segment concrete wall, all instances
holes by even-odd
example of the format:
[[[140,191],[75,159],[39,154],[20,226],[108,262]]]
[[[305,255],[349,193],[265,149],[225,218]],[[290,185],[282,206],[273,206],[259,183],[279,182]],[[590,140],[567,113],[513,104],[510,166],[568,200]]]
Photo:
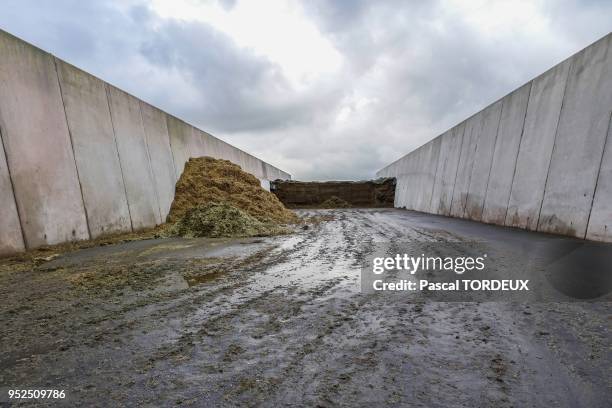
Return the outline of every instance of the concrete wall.
[[[107,89],[112,121],[121,167],[127,197],[127,201],[133,229],[137,230],[151,225],[160,224],[162,220],[151,163],[147,147],[144,124],[139,100],[119,89],[108,84]]]
[[[25,243],[29,248],[76,239],[85,239],[89,237],[83,201],[54,60],[53,56],[31,46],[6,33],[0,32],[0,121],[1,135]],[[15,222],[2,216],[0,228],[5,236]],[[4,197],[10,195],[7,184],[3,182],[3,189],[0,195]],[[3,241],[2,247],[9,245]]]
[[[152,166],[153,180],[160,209],[161,221],[165,220],[170,208],[174,195],[174,188],[176,180],[176,172],[170,144],[166,118],[165,113],[158,109],[141,101],[140,104],[145,134],[147,149]]]
[[[395,206],[491,223],[602,241],[612,242],[612,148],[610,140],[612,115],[612,33],[603,38],[462,122],[450,130],[379,171],[377,176],[398,177]],[[433,167],[436,175],[431,177]]]
[[[256,176],[267,186],[272,179],[290,179],[290,175],[223,141],[198,129],[11,35],[0,30],[0,188],[0,256],[39,246],[95,237],[103,234],[150,227],[165,221],[174,195],[174,186],[188,158],[206,155],[230,160]]]
[[[2,227],[0,230],[0,255],[23,250],[24,248],[24,243],[22,234],[14,195],[4,151],[4,147],[0,151],[0,190],[2,193],[0,196],[0,219],[3,220]]]
[[[104,82],[64,62],[57,60],[57,69],[68,127],[70,133],[91,237],[95,238],[106,233],[122,232],[131,230],[131,223],[124,182],[109,106],[106,89]]]

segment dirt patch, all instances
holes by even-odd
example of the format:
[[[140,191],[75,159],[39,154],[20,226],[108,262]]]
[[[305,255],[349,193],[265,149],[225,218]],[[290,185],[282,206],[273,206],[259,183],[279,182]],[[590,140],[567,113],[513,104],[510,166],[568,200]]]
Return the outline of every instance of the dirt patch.
[[[283,224],[297,222],[297,216],[283,205],[275,195],[263,189],[258,178],[244,171],[237,165],[227,160],[204,157],[192,158],[186,163],[184,171],[176,185],[175,197],[167,219],[167,223],[175,223],[191,209],[209,203],[226,204],[236,208],[263,223]]]

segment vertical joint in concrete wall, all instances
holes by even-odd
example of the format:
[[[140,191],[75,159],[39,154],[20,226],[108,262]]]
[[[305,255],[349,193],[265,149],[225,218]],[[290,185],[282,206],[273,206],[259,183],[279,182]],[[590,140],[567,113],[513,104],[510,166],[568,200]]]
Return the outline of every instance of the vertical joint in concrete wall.
[[[23,227],[23,223],[21,219],[21,213],[19,204],[16,199],[13,178],[11,174],[11,170],[7,158],[7,153],[4,144],[2,129],[1,123],[0,126],[0,144],[2,147],[2,152],[1,152],[4,156],[7,168],[8,176],[11,187],[11,189],[13,196],[13,200],[15,204],[17,218],[19,222],[19,226],[22,239],[23,247],[27,247],[27,243],[26,238]]]
[[[145,127],[143,114],[142,111],[142,105],[141,101],[138,101],[138,105],[141,123],[143,131],[145,147],[146,155],[148,159],[149,163],[149,171],[153,185],[153,188],[157,202],[157,207],[159,215],[160,222],[163,223],[163,219],[160,200],[160,195],[158,189],[157,183],[155,180],[155,175],[153,171],[153,162],[152,162],[147,132]]]
[[[557,138],[557,136],[559,129],[559,125],[563,111],[566,93],[570,80],[570,75],[572,72],[574,62],[572,62],[568,68],[567,71],[563,93],[561,100],[561,105],[557,119],[557,122],[555,131],[555,135],[553,139],[553,145],[548,165],[547,172],[541,199],[540,204],[540,208],[538,212],[538,219],[537,219],[535,231],[539,231],[541,214],[546,194],[546,190],[548,183],[550,173],[550,169],[551,165],[554,155]]]
[[[112,114],[110,103],[109,87],[107,83],[104,83],[106,98],[109,114],[112,129],[113,133],[113,138],[121,175],[121,181],[123,185],[123,189],[126,201],[127,208],[130,221],[130,230],[133,231],[134,230],[131,212],[130,203],[128,198],[128,194],[126,185],[125,181],[125,177],[123,173],[123,168],[119,151],[116,135],[115,127],[113,119]]]
[[[169,123],[170,117],[169,115],[164,115],[165,117],[165,121],[168,133],[168,137],[169,141],[171,155],[175,172],[174,177],[175,182],[179,180],[180,174],[179,176],[177,168],[178,169],[175,157],[175,152],[174,154],[175,149],[172,144],[172,142],[171,127]]]
[[[461,141],[459,149],[459,156],[457,160],[457,164],[455,172],[455,176],[453,182],[453,186],[450,198],[450,201],[448,213],[444,215],[450,215],[452,208],[453,201],[458,173],[459,173],[459,165],[461,161],[461,157],[463,150],[463,145],[465,141],[465,131],[466,127],[464,124],[462,127]]]
[[[83,189],[78,167],[76,163],[76,157],[72,133],[67,115],[66,108],[62,86],[61,82],[59,79],[59,74],[57,64],[57,58],[53,56],[54,67],[55,69],[55,73],[59,88],[60,92],[60,98],[62,103],[62,107],[64,114],[64,119],[66,122],[72,153],[73,160],[79,186],[80,193],[84,211],[86,224],[88,233],[88,238],[92,238],[91,232],[91,228],[89,222],[89,218],[85,201],[83,193]]]
[[[482,135],[481,133],[484,126],[484,118],[482,118],[476,126],[480,126],[480,130],[477,132],[478,137],[475,141],[474,146],[474,153],[473,151],[474,156],[469,167],[467,187],[466,198],[463,203],[459,203],[462,205],[461,212],[461,217],[464,218],[466,217],[466,210],[470,194],[470,188],[472,183],[472,179],[474,164],[476,161],[475,155],[478,149],[478,144]],[[472,129],[470,140],[471,140],[474,130]],[[470,154],[470,152],[468,149],[467,153]]]
[[[591,200],[591,204],[589,208],[589,212],[586,225],[585,233],[583,238],[586,238],[589,230],[590,221],[593,208],[594,201],[597,193],[597,190],[601,173],[601,169],[603,165],[604,156],[609,139],[609,135],[611,130],[612,122],[612,110],[609,116],[608,123],[606,131],[606,135],[602,151],[600,160],[596,179],[594,192]]]
[[[433,177],[431,185],[430,198],[429,202],[426,208],[430,211],[431,211],[431,206],[433,198],[434,189],[435,187],[438,170],[438,164],[440,160],[441,151],[442,145],[442,138],[438,136],[439,144],[440,142],[440,146],[438,149],[437,159],[435,162],[435,166],[434,177]],[[374,191],[371,193],[374,194]]]
[[[506,213],[504,216],[504,222],[500,225],[505,225],[505,221],[508,215],[508,209],[510,204],[510,200],[512,195],[512,189],[514,185],[514,180],[515,178],[519,155],[521,150],[521,146],[523,141],[523,137],[525,130],[525,124],[527,116],[527,112],[529,111],[529,103],[531,100],[531,96],[533,88],[533,79],[529,84],[529,93],[527,99],[527,103],[523,119],[523,124],[522,128],[519,142],[518,147],[514,161],[514,166],[513,173],[510,185],[510,192],[508,196],[506,207]]]
[[[502,99],[502,105],[500,109],[500,113],[496,128],[495,139],[491,153],[492,158],[489,166],[486,185],[485,188],[484,198],[483,199],[482,204],[480,212],[481,219],[484,212],[484,208],[486,203],[486,197],[489,186],[490,181],[491,171],[493,164],[495,148],[498,142],[500,124],[501,122],[504,110],[504,106],[507,102],[507,98]],[[475,156],[475,160],[477,159]]]

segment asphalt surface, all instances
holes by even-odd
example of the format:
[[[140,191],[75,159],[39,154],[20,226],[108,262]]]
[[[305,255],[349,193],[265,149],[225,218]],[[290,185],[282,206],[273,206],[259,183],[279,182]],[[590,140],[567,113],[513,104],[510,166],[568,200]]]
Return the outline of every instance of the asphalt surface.
[[[10,401],[13,405],[120,406],[324,406],[508,407],[512,406],[609,407],[612,400],[611,316],[609,302],[443,302],[405,294],[363,294],[360,290],[360,270],[374,246],[402,242],[459,242],[477,239],[525,246],[554,237],[394,209],[349,210],[300,211],[313,222],[291,235],[237,240],[181,239],[155,239],[80,250],[41,261],[0,260],[0,383],[2,404],[7,404],[7,389],[65,389],[65,400]]]

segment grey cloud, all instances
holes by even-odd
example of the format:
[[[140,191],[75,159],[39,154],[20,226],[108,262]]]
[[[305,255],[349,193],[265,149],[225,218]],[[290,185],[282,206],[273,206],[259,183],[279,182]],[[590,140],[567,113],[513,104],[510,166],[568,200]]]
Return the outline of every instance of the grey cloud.
[[[430,139],[608,32],[612,3],[608,1],[541,1],[539,8],[548,20],[541,36],[531,37],[520,27],[503,35],[487,36],[462,15],[449,15],[440,1],[345,1],[315,0],[303,1],[304,18],[310,20],[343,57],[341,71],[320,78],[305,89],[295,89],[276,64],[248,49],[241,48],[229,37],[205,24],[165,19],[155,14],[145,0],[104,0],[94,1],[58,0],[51,2],[7,0],[3,4],[0,27],[25,39],[230,142],[292,173],[299,179],[368,178],[378,169]],[[235,7],[235,0],[222,0],[221,4],[227,11]],[[338,116],[343,109],[352,112],[345,121],[339,121]]]

